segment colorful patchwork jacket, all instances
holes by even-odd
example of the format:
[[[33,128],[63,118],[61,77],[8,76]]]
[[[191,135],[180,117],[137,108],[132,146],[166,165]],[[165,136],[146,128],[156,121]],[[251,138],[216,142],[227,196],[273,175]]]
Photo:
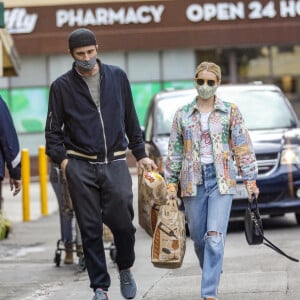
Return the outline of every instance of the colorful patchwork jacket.
[[[237,171],[240,174],[245,184],[255,184],[258,171],[256,160],[251,140],[242,116],[238,108],[235,104],[222,101],[216,97],[214,108],[209,118],[209,130],[212,142],[214,162],[219,190],[221,194],[234,194],[236,191],[236,181]],[[180,182],[181,194],[182,197],[196,196],[197,191],[197,185],[202,184],[202,179],[200,155],[201,125],[200,114],[195,100],[179,109],[175,114],[171,130],[165,174],[166,183],[170,186],[174,185],[177,188]]]

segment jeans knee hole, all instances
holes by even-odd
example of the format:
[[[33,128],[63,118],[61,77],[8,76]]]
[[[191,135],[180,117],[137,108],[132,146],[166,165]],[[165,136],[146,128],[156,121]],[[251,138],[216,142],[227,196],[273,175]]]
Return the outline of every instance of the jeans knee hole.
[[[222,234],[217,231],[208,231],[207,234],[207,236],[217,236]]]
[[[217,244],[221,242],[223,237],[222,233],[215,231],[208,231],[205,236],[205,241],[206,239],[209,244]],[[214,232],[218,234],[210,235],[209,232]]]

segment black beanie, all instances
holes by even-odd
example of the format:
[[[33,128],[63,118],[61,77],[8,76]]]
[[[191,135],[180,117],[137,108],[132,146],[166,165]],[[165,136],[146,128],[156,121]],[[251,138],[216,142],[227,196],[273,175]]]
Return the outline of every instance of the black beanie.
[[[84,28],[79,28],[70,33],[69,38],[69,48],[71,52],[74,48],[77,48],[91,45],[95,45],[97,44],[95,35],[94,34],[91,30]]]

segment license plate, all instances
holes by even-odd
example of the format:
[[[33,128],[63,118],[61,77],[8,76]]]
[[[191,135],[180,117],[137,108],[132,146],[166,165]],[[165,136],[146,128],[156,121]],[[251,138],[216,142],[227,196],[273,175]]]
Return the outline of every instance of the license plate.
[[[236,187],[236,194],[233,195],[233,199],[246,199],[248,198],[248,194],[246,189],[244,185],[245,184],[237,184]]]

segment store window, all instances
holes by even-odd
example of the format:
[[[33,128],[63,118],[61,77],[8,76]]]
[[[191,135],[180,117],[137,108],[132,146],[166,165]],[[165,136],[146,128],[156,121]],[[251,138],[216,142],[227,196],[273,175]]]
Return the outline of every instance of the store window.
[[[225,49],[209,49],[196,51],[197,62],[206,61],[213,61],[220,65],[222,69],[222,83],[245,83],[255,81],[261,81],[265,83],[274,83],[281,87],[282,89],[289,97],[292,100],[300,96],[300,45],[286,45],[282,46],[266,46],[247,48]]]
[[[160,81],[160,75],[159,54],[157,51],[151,52],[144,51],[142,52],[132,52],[128,53],[128,69],[127,73],[129,80],[134,82],[141,81]]]
[[[161,81],[165,82],[168,81],[177,81],[188,80],[192,81],[195,69],[196,62],[195,61],[195,55],[193,49],[172,49],[170,50],[165,50],[161,52],[162,54],[161,59],[162,65],[160,66],[161,70]]]
[[[225,83],[229,81],[229,66],[227,58],[225,56],[225,50],[224,50],[220,48],[216,49],[208,49],[200,50],[196,51],[196,65],[197,65],[204,61],[213,62],[217,64],[221,67],[222,71],[222,82]]]

